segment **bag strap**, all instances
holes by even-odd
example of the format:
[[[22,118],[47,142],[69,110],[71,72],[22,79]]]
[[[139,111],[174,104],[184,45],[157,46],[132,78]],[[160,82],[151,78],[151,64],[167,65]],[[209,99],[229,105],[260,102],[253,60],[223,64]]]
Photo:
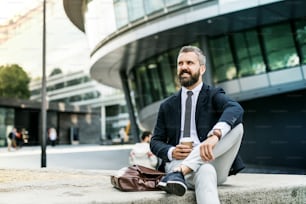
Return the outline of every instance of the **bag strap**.
[[[140,165],[133,165],[133,167],[137,169],[137,172],[138,170],[141,174],[152,175],[158,176],[161,175],[165,175],[165,173],[163,172],[161,172],[157,170],[148,168],[144,166]]]

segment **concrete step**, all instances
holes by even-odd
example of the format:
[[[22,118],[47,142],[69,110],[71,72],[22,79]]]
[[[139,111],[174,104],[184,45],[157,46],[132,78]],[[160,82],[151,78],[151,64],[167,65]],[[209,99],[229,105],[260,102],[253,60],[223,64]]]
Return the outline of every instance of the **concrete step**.
[[[0,169],[0,204],[9,204],[14,203],[18,204],[53,203],[78,203],[83,204],[87,203],[124,204],[163,204],[196,203],[195,196],[193,191],[188,191],[182,198],[174,195],[169,195],[162,191],[146,192],[122,192],[112,187],[109,177],[117,171],[104,171],[53,169],[46,168],[44,169]],[[234,204],[258,203],[261,204],[286,204],[290,203],[299,204],[306,204],[306,175],[264,174],[252,174],[242,173],[235,176],[229,177],[226,183],[218,188],[221,201],[221,203]]]

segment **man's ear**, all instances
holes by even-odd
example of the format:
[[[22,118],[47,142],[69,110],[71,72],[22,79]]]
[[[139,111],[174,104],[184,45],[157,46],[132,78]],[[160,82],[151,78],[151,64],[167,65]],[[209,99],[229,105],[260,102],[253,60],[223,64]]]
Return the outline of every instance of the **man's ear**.
[[[206,70],[206,66],[205,65],[201,65],[200,69],[201,71],[201,73],[203,76]]]

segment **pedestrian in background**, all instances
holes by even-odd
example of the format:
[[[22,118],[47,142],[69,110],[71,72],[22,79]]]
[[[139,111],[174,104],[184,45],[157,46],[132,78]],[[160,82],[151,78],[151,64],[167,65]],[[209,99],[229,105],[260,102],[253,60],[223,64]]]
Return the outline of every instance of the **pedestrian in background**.
[[[16,149],[17,148],[16,141],[16,136],[17,130],[14,126],[14,128],[12,128],[11,132],[8,134],[7,139],[8,151],[12,151],[11,150],[12,147]]]
[[[49,134],[48,134],[51,145],[52,146],[54,147],[56,145],[57,133],[55,128],[50,128],[49,130]]]
[[[16,145],[18,149],[23,147],[23,143],[24,143],[23,139],[23,135],[21,130],[19,129],[17,129],[15,136]]]
[[[141,138],[141,142],[135,144],[130,153],[129,158],[130,165],[138,164],[152,169],[156,169],[158,160],[157,161],[157,157],[151,152],[149,144],[152,136],[152,133],[149,131],[144,131],[142,134]]]

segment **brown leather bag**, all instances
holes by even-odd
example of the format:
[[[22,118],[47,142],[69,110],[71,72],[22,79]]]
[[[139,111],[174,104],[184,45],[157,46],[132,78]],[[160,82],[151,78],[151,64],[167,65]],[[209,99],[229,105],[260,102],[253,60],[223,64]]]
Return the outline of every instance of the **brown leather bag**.
[[[165,173],[152,169],[139,165],[134,165],[132,166],[126,167],[119,170],[117,175],[112,175],[111,178],[111,182],[114,187],[122,191],[153,191],[160,190],[157,186],[160,180],[165,174]]]

